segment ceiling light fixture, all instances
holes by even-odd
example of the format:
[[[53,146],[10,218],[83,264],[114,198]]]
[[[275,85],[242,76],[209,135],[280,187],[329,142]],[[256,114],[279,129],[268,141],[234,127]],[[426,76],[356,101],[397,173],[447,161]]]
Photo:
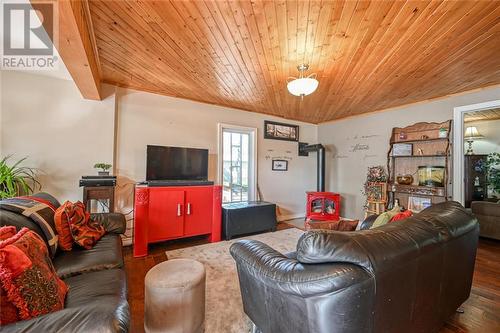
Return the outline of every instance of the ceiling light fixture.
[[[287,82],[287,87],[288,91],[293,95],[303,97],[312,93],[316,90],[319,84],[318,80],[316,80],[316,74],[314,73],[306,77],[305,74],[309,67],[307,64],[302,64],[297,67],[299,74],[299,78],[291,77],[288,78],[293,80]]]

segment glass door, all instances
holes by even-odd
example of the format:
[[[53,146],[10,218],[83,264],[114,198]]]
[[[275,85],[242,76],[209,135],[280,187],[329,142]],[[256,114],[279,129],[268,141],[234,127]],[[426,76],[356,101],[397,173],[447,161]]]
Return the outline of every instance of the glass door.
[[[223,203],[236,202],[242,202],[250,200],[254,200],[255,187],[254,182],[255,159],[253,154],[254,148],[254,134],[252,130],[246,131],[241,129],[227,128],[222,127],[222,158],[220,160],[222,172],[221,179],[221,183],[223,187]]]

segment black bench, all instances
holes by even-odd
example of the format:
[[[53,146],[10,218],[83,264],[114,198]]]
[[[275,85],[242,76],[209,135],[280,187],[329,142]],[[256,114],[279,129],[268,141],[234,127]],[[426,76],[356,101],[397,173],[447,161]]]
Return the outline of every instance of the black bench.
[[[239,235],[254,233],[265,231],[275,231],[277,223],[276,216],[276,206],[275,204],[263,201],[251,201],[247,202],[222,204],[222,214],[223,218],[222,225],[222,230],[224,239],[229,240],[233,237]]]

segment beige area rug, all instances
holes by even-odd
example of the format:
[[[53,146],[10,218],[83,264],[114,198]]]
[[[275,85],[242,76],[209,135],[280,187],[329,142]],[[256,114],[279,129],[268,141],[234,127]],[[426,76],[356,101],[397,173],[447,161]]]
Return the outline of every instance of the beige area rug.
[[[206,273],[206,304],[205,333],[245,333],[250,331],[251,323],[243,310],[238,278],[235,263],[229,252],[230,245],[239,240],[246,239],[258,240],[270,246],[281,253],[286,253],[295,251],[298,238],[302,235],[303,231],[293,228],[246,237],[233,240],[185,248],[166,252],[167,259],[182,258],[189,258],[197,260],[205,265]]]

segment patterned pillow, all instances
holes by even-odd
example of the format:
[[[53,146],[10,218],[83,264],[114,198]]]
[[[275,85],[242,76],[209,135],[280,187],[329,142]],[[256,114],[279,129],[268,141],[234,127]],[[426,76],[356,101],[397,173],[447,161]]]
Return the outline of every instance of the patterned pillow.
[[[62,211],[61,215],[64,217],[61,219],[67,221],[72,238],[74,242],[86,249],[91,249],[96,243],[105,233],[104,227],[97,221],[92,220],[89,213],[86,212],[84,204],[80,202],[72,203],[68,201],[57,209]]]
[[[69,222],[68,215],[66,211],[67,209],[71,209],[71,207],[66,207],[73,204],[67,201],[57,209],[54,215],[54,219],[55,225],[58,235],[58,243],[59,247],[64,251],[71,251],[73,244],[73,239],[70,228]]]
[[[5,240],[13,236],[17,233],[16,227],[14,226],[3,226],[5,227],[0,227],[0,241]]]
[[[46,244],[35,231],[24,228],[12,237],[0,241],[0,276],[1,298],[0,326],[21,320],[25,320],[65,308],[64,301],[68,289],[66,285],[57,275],[50,259]]]

